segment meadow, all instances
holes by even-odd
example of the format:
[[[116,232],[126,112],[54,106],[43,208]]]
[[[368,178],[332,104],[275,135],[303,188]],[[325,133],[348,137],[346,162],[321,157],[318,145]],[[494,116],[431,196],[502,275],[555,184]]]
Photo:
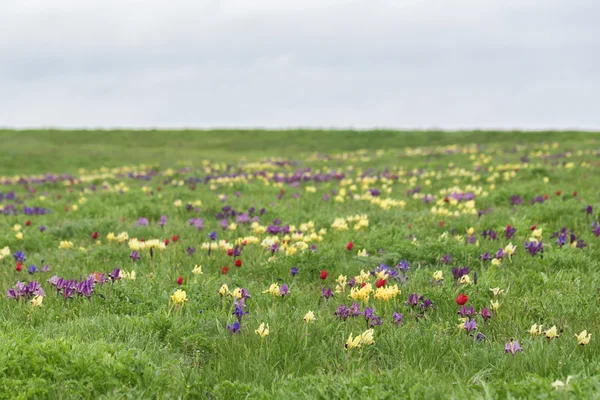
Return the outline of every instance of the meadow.
[[[295,399],[600,398],[600,173],[600,133],[571,132],[217,131],[3,131],[0,137],[0,399],[288,398]]]

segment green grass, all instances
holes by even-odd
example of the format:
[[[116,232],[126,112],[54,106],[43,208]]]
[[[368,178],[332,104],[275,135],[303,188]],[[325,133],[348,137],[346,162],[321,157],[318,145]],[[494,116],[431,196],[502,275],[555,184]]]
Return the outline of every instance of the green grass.
[[[0,193],[15,192],[16,200],[1,200],[1,208],[46,207],[53,212],[43,215],[0,215],[0,247],[27,254],[20,273],[11,254],[0,261],[0,398],[220,398],[425,398],[597,398],[600,388],[600,306],[599,241],[591,229],[600,212],[598,170],[600,133],[568,132],[511,132],[195,131],[0,131],[0,176],[12,182],[0,186]],[[338,305],[352,305],[347,293],[338,293],[327,302],[320,298],[322,286],[335,288],[338,275],[353,277],[384,264],[394,266],[402,259],[411,265],[395,301],[368,300],[384,324],[374,327],[374,344],[360,349],[344,350],[348,334],[358,335],[367,329],[364,316],[340,321],[333,314]],[[277,252],[275,260],[260,244],[269,234],[253,232],[249,225],[239,224],[235,230],[223,230],[216,216],[226,204],[238,211],[265,208],[259,224],[266,227],[278,218],[285,226],[313,222],[320,240],[305,238],[317,251]],[[115,268],[136,272],[137,279],[97,285],[91,300],[79,297],[67,300],[46,282],[52,276],[76,279]],[[458,328],[456,296],[463,292],[477,312],[490,304],[490,287],[504,288],[500,308],[486,324],[477,316],[477,330],[487,338],[479,343]],[[108,242],[107,233],[128,232],[130,238],[162,239],[180,236],[152,258],[147,250],[140,251],[142,259],[133,263],[126,243]],[[431,193],[444,211],[458,209],[442,199],[455,190],[477,192],[474,209],[484,214],[436,215],[421,197]],[[260,242],[244,247],[240,269],[222,249],[209,254],[200,248],[214,229],[227,242],[254,235]],[[245,287],[251,294],[239,334],[230,334],[226,326],[234,322],[231,297],[222,298],[216,293],[224,282],[230,289]],[[3,295],[19,281],[39,281],[46,292],[41,308]],[[345,180],[301,181],[297,186],[274,182],[273,175],[291,174],[299,168],[308,176],[330,172],[345,173]],[[565,227],[587,243],[586,248],[559,247],[551,234]],[[360,214],[368,216],[369,227],[339,231],[331,227],[334,220]],[[497,266],[479,260],[482,253],[494,254],[510,242],[517,246],[516,255]],[[524,246],[534,224],[543,231],[544,255],[530,256]],[[434,307],[419,318],[405,303],[412,292],[433,300]],[[50,173],[74,175],[76,181],[18,183],[18,178]],[[557,339],[534,338],[527,332],[534,323],[557,327],[562,333]],[[382,197],[405,202],[401,205],[384,208],[363,196],[367,189],[379,189]],[[282,299],[261,293],[275,282],[289,284],[290,294]],[[454,266],[469,266],[471,284],[455,284],[451,271]],[[177,288],[186,291],[188,302],[175,309],[169,298]],[[514,356],[503,353],[506,341],[516,338],[524,349]],[[204,177],[248,172],[248,180],[225,178],[204,183]],[[593,334],[588,345],[579,347],[574,335],[586,329]],[[270,325],[270,335],[263,341],[254,332],[262,321]],[[148,181],[127,177],[130,171],[153,174]],[[50,272],[26,273],[31,265],[49,265]],[[491,227],[498,232],[498,240],[486,240],[481,233]],[[512,240],[504,239],[504,228],[509,224],[518,229]],[[398,327],[391,321],[393,311],[404,313],[404,322]],[[188,225],[189,218],[203,218],[203,231]],[[551,383],[573,377],[563,390],[554,390]],[[436,269],[444,273],[443,285],[430,282]],[[465,234],[473,226],[478,244],[466,242]],[[316,320],[307,327],[302,318],[311,309]],[[186,211],[185,204],[200,200],[199,210]],[[23,240],[15,238],[14,224],[22,225]],[[543,204],[530,204],[533,197],[549,195]],[[202,265],[204,275],[193,276],[193,265]],[[72,249],[59,249],[59,241],[72,241]],[[521,196],[523,204],[511,206],[511,196]],[[135,226],[141,216],[149,219],[149,226]],[[163,229],[157,224],[162,214],[169,218]],[[341,189],[348,191],[341,202],[334,200]],[[266,180],[252,177],[257,171],[266,171]],[[318,275],[323,268],[330,274],[324,282]],[[444,254],[451,254],[452,263],[442,264]],[[289,274],[293,265],[300,271],[295,278]],[[292,165],[268,162],[274,160],[296,162]],[[355,244],[352,252],[345,249],[349,240]],[[587,205],[593,205],[592,216],[584,212]],[[197,250],[189,257],[186,250],[189,246]],[[98,231],[99,245],[90,235]],[[356,255],[365,248],[369,257]],[[220,274],[226,264],[229,274]]]

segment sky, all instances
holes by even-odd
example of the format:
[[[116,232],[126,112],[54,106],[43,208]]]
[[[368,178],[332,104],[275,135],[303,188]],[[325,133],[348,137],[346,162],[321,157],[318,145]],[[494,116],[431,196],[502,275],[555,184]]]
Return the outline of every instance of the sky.
[[[117,127],[170,128],[260,127],[269,128],[311,127],[315,128],[484,129],[600,129],[600,0],[367,0],[0,0],[0,127],[113,128]]]

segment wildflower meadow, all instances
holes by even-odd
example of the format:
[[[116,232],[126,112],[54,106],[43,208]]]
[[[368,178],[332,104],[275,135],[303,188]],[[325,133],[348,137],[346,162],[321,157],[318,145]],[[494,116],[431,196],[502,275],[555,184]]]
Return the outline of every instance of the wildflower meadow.
[[[360,399],[533,398],[597,398],[600,388],[600,134],[576,132],[210,131],[6,131],[0,131],[0,310],[0,399],[200,398]]]

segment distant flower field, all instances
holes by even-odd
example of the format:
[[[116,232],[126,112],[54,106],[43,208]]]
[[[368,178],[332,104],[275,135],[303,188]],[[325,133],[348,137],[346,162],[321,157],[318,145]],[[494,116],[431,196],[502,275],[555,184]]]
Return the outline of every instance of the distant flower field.
[[[179,140],[159,151],[125,146],[138,164],[122,157],[118,136],[107,146],[98,132],[87,150],[54,170],[52,158],[30,167],[26,149],[3,167],[0,178],[0,290],[0,398],[421,398],[594,397],[600,388],[600,135],[569,137],[568,133],[525,134],[443,133],[422,137],[391,133],[380,140],[366,133],[343,134],[350,143],[340,149],[333,131],[307,137],[312,145],[303,145],[302,133],[261,133],[265,147],[253,148],[253,132],[217,133],[237,144],[220,146],[213,156],[202,150],[204,133],[189,133],[178,157]],[[289,134],[295,138],[290,151],[277,147]],[[123,133],[129,140],[144,140],[144,133]],[[54,158],[70,157],[58,146]],[[84,133],[61,133],[65,139]],[[22,133],[29,141],[41,137]],[[195,147],[203,157],[193,157]]]

